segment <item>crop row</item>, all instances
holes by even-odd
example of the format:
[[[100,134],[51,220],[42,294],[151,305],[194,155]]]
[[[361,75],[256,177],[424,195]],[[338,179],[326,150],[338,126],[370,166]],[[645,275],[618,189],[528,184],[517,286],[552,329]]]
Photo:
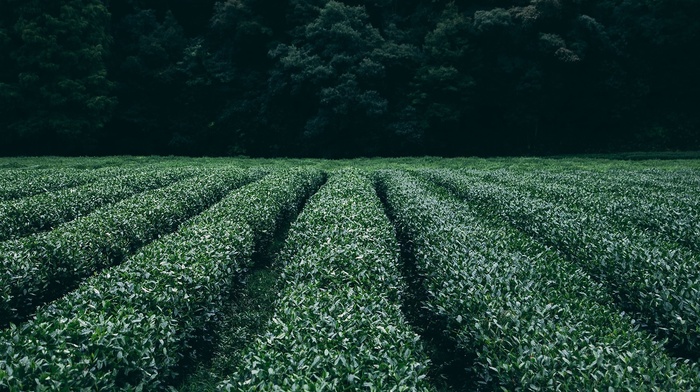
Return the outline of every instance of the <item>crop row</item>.
[[[449,189],[474,208],[506,220],[519,229],[541,240],[566,255],[598,280],[606,284],[624,310],[635,312],[642,321],[660,337],[669,339],[672,349],[680,355],[692,357],[697,356],[700,348],[700,261],[697,256],[688,250],[671,246],[667,243],[628,228],[622,230],[611,221],[601,216],[532,197],[519,189],[491,184],[445,170],[429,170],[422,172],[435,182]]]
[[[183,359],[196,355],[195,341],[206,337],[209,325],[218,314],[237,273],[250,265],[256,237],[262,238],[281,216],[299,206],[305,197],[319,187],[323,177],[319,171],[291,170],[277,172],[235,191],[210,209],[185,224],[179,231],[147,245],[127,261],[88,279],[67,296],[39,310],[34,319],[0,333],[0,391],[19,390],[147,390],[164,389],[176,375]]]
[[[560,176],[530,179],[522,178],[512,184],[517,187],[529,186],[537,196],[545,199],[558,196],[562,202],[584,210],[590,214],[600,214],[614,221],[616,225],[636,226],[644,230],[648,235],[655,236],[684,245],[695,251],[700,251],[700,198],[697,194],[697,189],[688,189],[684,192],[678,191],[671,193],[667,190],[641,186],[622,187],[618,189],[606,191],[610,188],[606,182],[571,173],[567,176]]]
[[[624,185],[641,185],[647,187],[653,187],[657,189],[664,190],[679,191],[684,192],[690,189],[697,189],[700,185],[700,172],[696,169],[677,169],[673,170],[655,169],[647,169],[641,170],[610,170],[603,172],[604,176],[619,182]]]
[[[221,170],[202,178],[193,178],[184,180],[163,188],[146,192],[98,210],[93,213],[66,224],[52,231],[0,243],[0,327],[26,318],[36,307],[65,293],[86,277],[97,271],[121,262],[138,248],[162,235],[172,232],[181,223],[215,203],[231,190],[249,182],[248,174],[239,170]]]
[[[56,226],[84,215],[104,205],[110,204],[144,191],[161,187],[195,174],[194,170],[174,169],[168,170],[144,170],[130,173],[89,183],[84,185],[52,192],[43,193],[30,197],[0,203],[0,221],[4,222],[0,229],[0,241],[23,236],[36,232],[48,230]]]
[[[681,179],[687,178],[691,180],[691,174],[684,175],[673,172],[664,172],[668,177],[663,181],[652,174],[636,171],[609,171],[601,172],[581,170],[558,171],[544,170],[532,170],[524,171],[507,169],[497,170],[461,169],[460,173],[471,176],[476,176],[494,182],[511,183],[520,179],[527,179],[565,188],[574,193],[579,189],[585,189],[590,192],[589,197],[598,194],[619,197],[629,196],[642,198],[646,195],[648,199],[653,197],[659,199],[658,201],[677,208],[686,208],[693,209],[697,212],[700,207],[695,196],[696,186],[684,183]]]
[[[83,170],[63,168],[59,169],[34,169],[12,170],[0,171],[0,202],[11,200],[34,195],[46,192],[77,186],[101,179],[123,174],[125,170],[118,168],[108,168],[93,170]]]
[[[589,214],[597,214],[619,226],[623,230],[636,227],[642,229],[649,235],[684,245],[695,251],[700,251],[700,199],[695,188],[670,192],[666,189],[642,185],[624,185],[624,180],[615,181],[603,175],[592,176],[580,171],[557,173],[542,171],[535,171],[524,173],[500,170],[495,172],[469,171],[473,175],[479,174],[487,180],[525,190],[539,198],[564,204],[574,208],[583,210]]]
[[[634,390],[652,390],[661,391],[698,389],[700,381],[696,370],[667,356],[662,345],[653,341],[648,334],[637,329],[629,318],[621,315],[611,307],[612,298],[582,270],[501,221],[488,219],[463,204],[436,196],[420,182],[403,172],[380,172],[378,176],[379,191],[385,196],[389,212],[395,221],[400,237],[407,246],[428,297],[426,307],[437,317],[446,319],[447,333],[460,348],[474,356],[474,369],[480,390]]]
[[[266,332],[247,348],[238,371],[220,385],[219,389],[247,391],[335,391],[356,390],[379,391],[422,391],[431,389],[425,378],[427,362],[417,337],[407,325],[399,305],[405,288],[398,269],[398,246],[391,226],[367,177],[358,171],[342,171],[333,174],[326,185],[310,201],[290,230],[281,259],[285,262],[283,269],[284,288],[277,300],[275,313]]]

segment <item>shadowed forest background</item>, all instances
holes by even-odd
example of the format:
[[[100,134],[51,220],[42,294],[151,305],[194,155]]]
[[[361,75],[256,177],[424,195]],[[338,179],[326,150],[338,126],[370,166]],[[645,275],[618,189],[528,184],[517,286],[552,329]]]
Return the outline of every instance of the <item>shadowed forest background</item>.
[[[482,0],[478,1],[400,0],[337,1],[333,0],[0,0],[0,155],[154,154],[342,157],[417,155],[522,155],[700,148],[700,62],[700,2],[696,0]]]

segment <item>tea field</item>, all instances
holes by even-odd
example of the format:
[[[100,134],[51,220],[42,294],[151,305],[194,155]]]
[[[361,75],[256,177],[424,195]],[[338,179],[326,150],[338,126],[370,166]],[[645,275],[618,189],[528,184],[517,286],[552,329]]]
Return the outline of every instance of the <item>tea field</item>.
[[[618,160],[601,158],[417,159],[363,159],[343,161],[133,157],[49,158],[0,158],[0,391],[580,391],[700,391],[700,159]]]

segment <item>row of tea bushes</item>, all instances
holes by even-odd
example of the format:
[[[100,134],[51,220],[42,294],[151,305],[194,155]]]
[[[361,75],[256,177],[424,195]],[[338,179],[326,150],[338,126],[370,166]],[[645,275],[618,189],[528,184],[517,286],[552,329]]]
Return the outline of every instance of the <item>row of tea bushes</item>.
[[[68,168],[61,168],[57,169],[10,169],[0,171],[0,202],[3,202],[16,199],[77,186],[101,179],[113,177],[126,172],[122,169],[118,168],[107,168],[92,170],[84,170]]]
[[[614,220],[606,219],[601,215],[570,208],[565,205],[531,197],[528,193],[518,189],[486,182],[448,170],[425,170],[423,174],[438,184],[444,186],[475,208],[507,221],[522,231],[553,247],[607,286],[621,308],[632,312],[660,337],[669,339],[670,347],[682,356],[696,357],[700,352],[700,257],[690,251],[646,235],[638,230],[616,224]]]
[[[390,216],[395,220],[400,237],[414,259],[416,273],[422,277],[424,289],[428,294],[425,306],[437,317],[446,319],[447,332],[458,346],[475,357],[473,372],[478,376],[478,388],[486,391],[507,390],[622,390],[645,391],[694,390],[700,387],[697,369],[667,356],[662,345],[652,340],[648,334],[637,329],[628,317],[622,316],[611,307],[612,300],[601,285],[593,283],[584,271],[501,221],[486,219],[464,204],[436,196],[420,182],[404,172],[387,172],[378,173],[378,188],[385,197]]]
[[[482,174],[485,179],[524,190],[539,198],[552,202],[562,203],[590,214],[597,214],[614,221],[616,225],[626,225],[630,228],[638,228],[644,230],[646,234],[683,245],[695,251],[700,251],[700,198],[696,188],[677,185],[674,190],[646,184],[629,183],[629,179],[621,178],[613,178],[605,174],[595,174],[579,171],[555,172],[545,171],[513,172],[506,169],[492,172],[469,171],[473,174],[477,173]]]
[[[68,223],[53,231],[0,243],[0,326],[20,321],[33,312],[36,306],[54,299],[65,293],[86,277],[102,269],[119,263],[140,247],[162,235],[172,232],[184,221],[202,212],[232,190],[250,181],[246,172],[236,169],[215,171],[204,177],[187,179],[163,188],[146,192],[98,210],[84,217]]]
[[[265,187],[265,191],[259,191],[254,188],[245,188],[240,197],[248,203],[255,206],[255,211],[242,214],[242,218],[248,221],[254,229],[256,247],[255,252],[264,253],[274,240],[274,236],[282,224],[287,223],[298,214],[299,210],[310,196],[317,191],[326,180],[327,174],[317,169],[286,168],[272,171],[268,180],[270,185]]]
[[[242,391],[342,391],[358,390],[377,391],[420,391],[431,390],[426,378],[426,359],[417,337],[406,323],[399,304],[405,288],[398,269],[398,248],[392,228],[367,177],[358,171],[341,171],[333,174],[326,185],[310,201],[291,229],[282,254],[284,287],[277,300],[275,313],[266,332],[247,348],[238,371],[220,384],[219,389]]]
[[[672,170],[656,168],[646,168],[642,170],[630,170],[610,169],[602,172],[603,178],[618,182],[623,186],[641,186],[648,187],[660,190],[685,193],[687,190],[700,188],[700,170],[689,168],[676,168]]]
[[[321,184],[323,177],[320,172],[309,170],[290,170],[277,172],[235,191],[208,210],[189,221],[177,232],[162,238],[142,248],[135,256],[118,266],[107,269],[83,282],[78,289],[50,305],[40,308],[35,318],[0,333],[0,391],[30,390],[79,391],[106,390],[164,390],[176,376],[183,360],[196,354],[197,347],[192,344],[207,335],[211,322],[218,314],[237,274],[250,266],[256,234],[264,232],[289,209],[293,209]]]
[[[102,206],[111,204],[137,194],[148,190],[162,187],[181,179],[193,176],[197,172],[186,169],[168,169],[166,170],[141,170],[114,177],[96,181],[80,186],[52,192],[43,193],[30,197],[0,203],[0,221],[4,222],[0,228],[0,241],[25,236],[36,232],[49,230],[61,224],[87,214]]]

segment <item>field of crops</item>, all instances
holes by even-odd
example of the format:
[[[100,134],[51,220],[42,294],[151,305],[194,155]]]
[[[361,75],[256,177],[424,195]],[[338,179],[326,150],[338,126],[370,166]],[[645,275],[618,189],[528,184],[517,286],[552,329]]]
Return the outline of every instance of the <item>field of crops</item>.
[[[350,161],[144,158],[0,158],[0,391],[178,390],[183,391],[699,391],[700,386],[700,160],[622,161],[599,159],[369,159]]]

